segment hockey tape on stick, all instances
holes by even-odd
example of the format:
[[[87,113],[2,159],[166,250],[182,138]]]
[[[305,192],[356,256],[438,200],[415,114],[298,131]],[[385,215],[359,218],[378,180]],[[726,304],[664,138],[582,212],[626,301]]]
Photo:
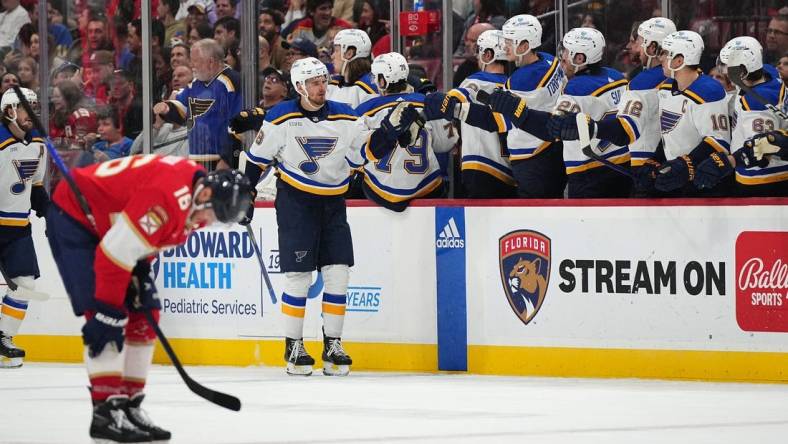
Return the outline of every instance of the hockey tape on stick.
[[[186,373],[164,334],[161,330],[150,311],[146,309],[144,313],[148,322],[155,332],[159,340],[179,374],[192,392],[211,402],[231,410],[239,411],[241,406],[240,400],[233,396],[212,390],[196,382]],[[30,116],[36,128],[43,137],[47,148],[78,201],[82,210],[97,232],[95,220],[84,196],[79,189],[69,170],[65,165],[48,139],[40,121],[18,86],[13,86],[22,106]]]
[[[582,153],[586,156],[601,163],[609,168],[634,180],[634,176],[629,170],[614,163],[608,160],[594,152],[590,145],[590,135],[589,131],[588,118],[585,113],[576,113],[576,122],[578,130],[578,139],[582,147]]]
[[[44,301],[48,300],[50,296],[45,293],[32,290],[24,287],[20,287],[10,278],[8,276],[1,264],[0,267],[0,273],[9,289],[9,295],[15,299],[24,300],[31,300]]]
[[[750,95],[757,101],[778,117],[784,120],[788,120],[788,115],[766,99],[743,82],[743,71],[741,66],[728,66],[727,71],[731,82]]]
[[[247,224],[246,229],[253,246],[256,256],[258,260],[262,275],[268,290],[269,296],[273,304],[277,304],[277,299],[268,274],[267,269],[263,260],[262,255],[260,250],[261,246],[257,242],[251,225]]]

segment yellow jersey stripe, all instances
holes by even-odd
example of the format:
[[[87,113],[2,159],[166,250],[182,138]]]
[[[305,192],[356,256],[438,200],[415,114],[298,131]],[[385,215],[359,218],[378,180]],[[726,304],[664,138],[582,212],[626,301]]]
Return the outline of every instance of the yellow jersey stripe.
[[[296,179],[289,176],[284,172],[280,170],[280,179],[297,189],[312,194],[327,196],[334,196],[344,194],[348,188],[348,184],[335,188],[326,188],[313,186],[304,184]]]
[[[410,196],[402,196],[389,193],[375,185],[369,178],[369,177],[365,175],[364,180],[365,182],[375,194],[385,200],[393,203],[397,203],[421,197],[430,193],[439,187],[442,183],[442,179],[440,176],[436,177],[433,181],[416,193]]]
[[[305,308],[294,307],[286,304],[282,303],[281,308],[281,312],[285,315],[291,316],[293,317],[304,318],[305,312]]]
[[[273,120],[271,123],[275,125],[282,123],[287,120],[298,117],[303,117],[303,114],[299,112],[295,112],[293,113],[289,113],[279,117]]]
[[[715,139],[711,137],[707,136],[703,140],[710,145],[718,152],[726,154],[728,153],[728,150]]]
[[[558,57],[555,57],[551,66],[543,77],[538,84],[536,88],[540,88],[545,86],[557,68],[559,62]],[[507,79],[507,89],[509,82]]]
[[[516,186],[516,181],[510,176],[486,164],[479,162],[467,161],[462,163],[461,170],[473,170],[482,172],[490,175],[494,177],[500,181],[508,185],[512,186]]]
[[[597,97],[601,95],[606,92],[618,87],[629,84],[626,79],[622,79],[617,81],[610,83],[599,88],[591,93],[591,96]]]
[[[766,176],[746,176],[742,175],[737,172],[736,175],[736,181],[743,185],[757,185],[781,182],[788,181],[788,172],[781,172]]]

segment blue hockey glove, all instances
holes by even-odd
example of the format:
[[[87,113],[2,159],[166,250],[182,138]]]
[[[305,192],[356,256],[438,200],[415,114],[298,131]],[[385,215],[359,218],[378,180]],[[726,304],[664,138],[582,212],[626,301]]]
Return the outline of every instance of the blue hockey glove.
[[[82,327],[83,339],[83,343],[89,347],[89,355],[94,358],[101,354],[107,344],[114,343],[118,351],[122,351],[124,342],[124,329],[127,323],[127,318],[126,313],[119,309],[109,305],[96,301],[96,314]]]
[[[519,128],[524,122],[527,117],[528,113],[527,105],[525,100],[510,92],[502,89],[495,89],[489,98],[488,103],[492,110],[501,114],[505,117],[511,120],[513,124]]]
[[[660,163],[652,159],[647,159],[643,165],[638,167],[633,167],[633,174],[635,177],[635,189],[642,191],[652,191],[655,186],[655,181],[660,167]]]
[[[695,169],[689,156],[685,155],[676,158],[663,164],[659,170],[654,183],[655,188],[660,191],[665,192],[673,191],[682,187],[694,179],[695,173]]]
[[[562,141],[570,141],[579,140],[579,130],[577,126],[577,122],[576,113],[568,113],[564,114],[552,114],[548,121],[547,128],[549,133],[553,139],[559,139]],[[589,135],[592,140],[595,136],[596,130],[596,123],[594,120],[588,119],[588,123]]]
[[[151,268],[150,263],[146,260],[139,260],[133,270],[130,283],[127,289],[125,301],[127,307],[130,311],[161,310],[161,304],[153,278],[151,274]]]
[[[708,158],[702,161],[698,166],[693,183],[699,189],[710,189],[716,186],[727,176],[734,172],[734,168],[731,164],[727,154],[716,152],[711,154]]]
[[[399,138],[403,133],[407,132],[418,117],[418,111],[411,105],[401,102],[385,117],[381,123],[381,128],[385,131],[386,139],[392,142]]]
[[[457,105],[459,105],[459,100],[455,97],[446,94],[441,92],[437,92],[426,95],[425,102],[424,112],[427,120],[437,120],[442,119],[451,121],[454,117],[454,110]]]
[[[233,133],[239,134],[248,131],[253,130],[257,131],[263,124],[266,111],[259,107],[242,110],[240,113],[230,119],[228,126]]]

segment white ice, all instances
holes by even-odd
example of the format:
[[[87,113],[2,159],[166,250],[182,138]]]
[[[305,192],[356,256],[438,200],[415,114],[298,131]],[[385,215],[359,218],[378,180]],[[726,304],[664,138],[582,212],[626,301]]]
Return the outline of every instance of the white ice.
[[[155,366],[150,375],[145,406],[155,422],[173,431],[173,443],[393,443],[728,443],[747,444],[788,442],[788,385],[473,376],[461,374],[353,373],[348,377],[287,377],[281,368],[256,368],[188,367],[190,374],[204,385],[239,396],[244,404],[240,413],[221,409],[190,393],[171,366]],[[27,364],[19,370],[0,370],[0,443],[88,443],[90,412],[85,371],[80,365]]]

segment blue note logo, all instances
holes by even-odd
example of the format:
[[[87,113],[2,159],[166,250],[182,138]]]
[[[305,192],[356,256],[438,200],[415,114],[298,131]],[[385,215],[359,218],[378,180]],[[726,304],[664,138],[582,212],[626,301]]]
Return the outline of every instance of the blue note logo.
[[[20,159],[18,160],[13,160],[12,162],[16,171],[20,181],[12,184],[10,188],[11,193],[16,194],[20,194],[24,192],[26,188],[26,182],[30,181],[37,169],[39,164],[39,159]]]
[[[661,132],[664,134],[671,132],[677,125],[682,117],[682,114],[674,113],[669,111],[663,110],[660,116]]]
[[[326,156],[334,150],[338,141],[338,137],[296,137],[297,142],[305,153],[309,160],[304,161],[299,164],[299,169],[305,173],[311,175],[316,174],[319,170],[318,160]]]

